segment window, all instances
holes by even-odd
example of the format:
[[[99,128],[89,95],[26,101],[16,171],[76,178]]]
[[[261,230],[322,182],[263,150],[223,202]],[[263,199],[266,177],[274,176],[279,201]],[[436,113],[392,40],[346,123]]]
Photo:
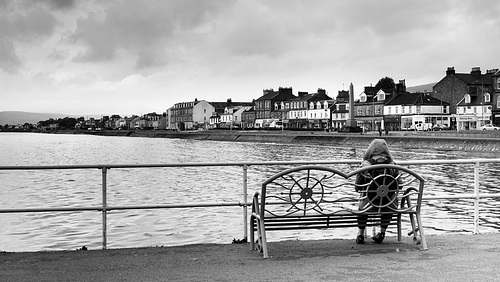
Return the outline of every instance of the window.
[[[381,92],[380,90],[377,94],[377,101],[384,101],[385,99],[385,92],[381,90]]]
[[[500,91],[500,77],[498,78],[497,79],[497,89],[499,89]]]
[[[362,93],[360,96],[360,102],[365,103],[367,101],[367,97],[365,93]]]
[[[279,109],[278,103],[275,103],[274,105],[274,109],[277,110]]]
[[[489,93],[485,93],[484,98],[484,102],[489,103],[491,100],[490,94]]]
[[[465,98],[465,103],[468,104],[471,102],[470,95],[468,94],[466,94],[464,98]]]
[[[312,102],[310,102],[309,107],[309,109],[314,109],[314,103]]]

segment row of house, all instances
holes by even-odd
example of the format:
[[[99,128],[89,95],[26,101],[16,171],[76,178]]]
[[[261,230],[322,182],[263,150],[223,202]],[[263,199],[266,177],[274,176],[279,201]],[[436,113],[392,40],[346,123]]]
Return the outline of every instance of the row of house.
[[[458,130],[478,129],[485,124],[500,124],[500,73],[498,69],[491,69],[483,73],[479,67],[474,67],[469,73],[456,73],[454,67],[448,67],[445,76],[433,86],[431,91],[411,93],[406,90],[405,80],[400,80],[392,89],[382,89],[371,86],[364,87],[354,105],[353,118],[349,112],[350,93],[346,90],[340,90],[335,97],[329,96],[326,90],[320,88],[314,93],[300,91],[295,95],[291,87],[281,87],[277,90],[265,89],[261,96],[250,102],[234,102],[230,99],[224,102],[212,102],[197,99],[193,101],[176,103],[162,114],[151,113],[143,115],[123,118],[116,115],[98,120],[91,119],[80,121],[76,127],[86,129],[110,128],[117,129],[161,129],[184,130],[209,129],[242,129],[273,128],[297,130],[304,129],[325,129],[340,130],[344,128],[348,119],[354,118],[358,126],[368,130],[375,130],[379,128],[391,130],[407,130],[419,124],[430,125],[440,124]]]
[[[369,130],[380,128],[392,130],[403,130],[419,124],[441,124],[459,130],[477,129],[484,124],[500,124],[500,73],[497,68],[482,73],[479,67],[475,67],[468,73],[456,73],[453,67],[448,67],[445,77],[434,85],[432,91],[410,93],[406,91],[405,80],[401,80],[391,89],[380,89],[367,85],[359,95],[359,99],[354,102],[354,118],[359,126]],[[318,89],[316,93],[300,92],[293,94],[292,88],[281,87],[277,90],[265,89],[260,97],[251,102],[233,102],[229,99],[225,102],[210,102],[203,100],[177,103],[166,111],[166,128],[179,130],[225,128],[273,128],[296,129],[342,129],[350,117],[349,108],[349,92],[345,90],[338,91],[336,97],[332,97],[323,89]]]
[[[75,127],[76,129],[89,130],[114,129],[130,130],[133,129],[166,129],[167,122],[166,121],[166,113],[158,114],[155,112],[138,116],[126,117],[122,117],[118,115],[106,116],[101,117],[100,119],[96,118],[91,118],[79,120],[78,121]]]

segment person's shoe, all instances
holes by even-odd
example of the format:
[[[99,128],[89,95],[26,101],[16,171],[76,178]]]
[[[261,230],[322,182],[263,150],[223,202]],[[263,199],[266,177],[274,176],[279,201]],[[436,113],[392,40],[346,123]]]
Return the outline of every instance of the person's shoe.
[[[372,238],[375,242],[379,244],[382,243],[385,237],[385,233],[379,232],[379,233],[372,237]]]
[[[364,235],[360,235],[362,234],[358,235],[357,235],[356,239],[356,243],[359,244],[363,244],[365,243],[364,239]]]

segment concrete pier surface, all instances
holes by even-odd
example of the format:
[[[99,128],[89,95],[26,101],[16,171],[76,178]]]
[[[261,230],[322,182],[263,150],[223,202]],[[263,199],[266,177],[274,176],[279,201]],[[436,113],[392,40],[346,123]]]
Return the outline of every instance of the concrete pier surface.
[[[470,234],[454,235],[426,236],[429,250],[423,251],[407,236],[399,245],[394,237],[389,237],[381,244],[375,244],[368,237],[366,245],[358,245],[352,240],[323,240],[270,242],[269,246],[270,258],[265,260],[257,251],[251,251],[248,243],[220,245],[216,244],[205,244],[168,247],[136,248],[124,249],[11,253],[0,253],[0,281],[500,281],[500,233],[475,235]]]

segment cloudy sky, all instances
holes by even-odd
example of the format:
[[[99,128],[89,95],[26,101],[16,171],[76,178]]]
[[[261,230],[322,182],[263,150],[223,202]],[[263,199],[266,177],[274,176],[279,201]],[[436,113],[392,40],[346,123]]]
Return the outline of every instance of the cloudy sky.
[[[0,111],[20,111],[82,115],[89,114],[116,114],[125,115],[163,112],[177,102],[194,100],[225,101],[230,98],[234,101],[250,101],[261,96],[264,88],[292,87],[295,94],[299,91],[315,92],[322,87],[333,97],[352,82],[358,95],[366,85],[376,84],[381,77],[389,76],[395,80],[406,79],[407,86],[436,82],[443,78],[447,67],[454,66],[457,72],[470,72],[472,67],[481,67],[482,71],[500,67],[500,1],[421,0],[417,1],[393,0],[362,1],[292,0],[110,0],[102,1],[38,0],[1,0],[0,6]]]

